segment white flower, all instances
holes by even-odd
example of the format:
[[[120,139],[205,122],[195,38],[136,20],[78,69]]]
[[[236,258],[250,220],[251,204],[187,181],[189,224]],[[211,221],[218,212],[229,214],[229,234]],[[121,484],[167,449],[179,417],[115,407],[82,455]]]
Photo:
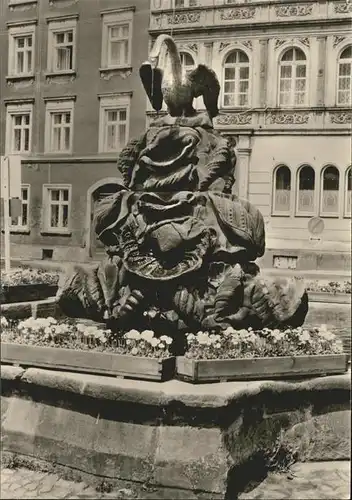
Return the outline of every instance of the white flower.
[[[155,347],[159,345],[160,344],[160,340],[156,338],[152,338],[150,341],[150,345],[151,343],[152,347]]]
[[[130,340],[132,339],[127,339],[126,341],[126,345],[130,345],[132,341]]]
[[[136,340],[140,339],[141,335],[140,334],[137,330],[133,329],[128,332],[124,334],[124,338],[133,339],[131,340]]]
[[[50,327],[46,327],[44,330],[44,332],[46,335],[50,335],[52,330],[51,329]]]
[[[138,353],[138,349],[135,347],[131,349],[131,354],[133,355],[137,355]]]
[[[190,343],[192,341],[197,337],[192,333],[188,333],[190,334],[186,334],[187,339]]]
[[[221,344],[219,343],[217,343],[213,346],[218,349],[221,348]]]
[[[9,323],[8,322],[6,318],[2,316],[0,321],[2,322],[0,323],[2,327],[7,327]]]
[[[168,336],[164,335],[163,334],[160,338],[160,340],[164,342],[168,345],[170,345],[172,342],[172,338]]]
[[[233,327],[228,327],[223,331],[223,335],[227,337],[233,334],[235,331]]]
[[[140,335],[143,340],[150,341],[154,336],[154,332],[151,330],[144,330]]]
[[[165,344],[161,343],[160,343],[158,347],[161,349],[164,349],[165,348]]]

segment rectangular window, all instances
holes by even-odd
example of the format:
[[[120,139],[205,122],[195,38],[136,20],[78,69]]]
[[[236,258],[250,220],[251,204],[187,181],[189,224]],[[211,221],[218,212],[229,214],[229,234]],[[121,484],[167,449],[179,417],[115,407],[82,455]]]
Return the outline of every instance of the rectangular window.
[[[33,104],[12,104],[7,106],[6,135],[6,152],[9,154],[22,154],[29,153],[31,149],[31,140],[32,118]]]
[[[68,18],[64,18],[61,20],[49,21],[48,42],[48,71],[54,73],[62,73],[71,72],[75,70],[76,33],[77,19]]]
[[[11,219],[11,228],[20,230],[29,229],[29,214],[30,192],[30,185],[22,185],[21,190],[21,214],[19,217]]]
[[[198,5],[198,0],[174,0],[174,8],[175,8],[194,7]]]
[[[8,70],[9,76],[19,77],[24,76],[33,75],[34,67],[34,50],[35,28],[35,23],[29,24],[28,23],[23,26],[19,26],[9,27],[9,43],[8,66]]]
[[[44,216],[45,230],[52,232],[59,232],[63,231],[65,232],[69,230],[69,222],[71,206],[71,186],[63,185],[43,185],[44,193]]]
[[[133,9],[128,8],[102,14],[102,38],[102,68],[108,68],[125,67],[131,65],[132,24],[133,22]]]
[[[62,99],[57,101],[53,100],[47,101],[46,106],[46,116],[45,139],[45,152],[56,153],[71,153],[72,149],[73,129],[73,119],[74,101]]]
[[[99,139],[99,152],[119,152],[126,144],[128,140],[129,119],[130,95],[117,95],[113,96],[101,97],[100,104],[100,116]]]

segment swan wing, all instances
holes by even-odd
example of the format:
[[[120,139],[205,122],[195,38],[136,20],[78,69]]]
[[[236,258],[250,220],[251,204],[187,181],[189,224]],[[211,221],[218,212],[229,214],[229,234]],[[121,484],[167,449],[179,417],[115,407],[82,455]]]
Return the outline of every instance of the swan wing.
[[[215,72],[206,66],[202,64],[188,74],[187,79],[192,88],[194,98],[202,95],[204,103],[210,117],[212,118],[218,115],[219,111],[218,106],[218,99],[220,91],[220,85]]]
[[[163,73],[160,68],[153,68],[149,62],[145,62],[140,66],[139,73],[143,86],[147,94],[152,106],[154,110],[159,111],[161,110],[163,101],[163,96],[161,88]]]

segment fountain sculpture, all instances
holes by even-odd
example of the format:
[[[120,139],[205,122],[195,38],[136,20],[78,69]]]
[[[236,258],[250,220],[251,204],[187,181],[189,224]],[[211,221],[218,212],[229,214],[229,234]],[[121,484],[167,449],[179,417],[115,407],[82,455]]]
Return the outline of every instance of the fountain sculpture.
[[[87,317],[96,321],[107,321],[117,332],[132,328],[148,328],[173,335],[188,331],[207,330],[221,331],[230,325],[236,329],[247,328],[298,326],[303,323],[308,309],[308,298],[302,283],[284,278],[274,279],[262,278],[254,261],[265,252],[265,227],[262,215],[251,203],[240,199],[232,193],[235,177],[236,156],[228,141],[213,128],[213,119],[218,113],[217,104],[220,88],[215,72],[202,64],[186,75],[182,74],[180,57],[174,41],[169,35],[160,35],[156,41],[149,60],[140,67],[140,77],[154,110],[160,111],[164,99],[169,113],[157,117],[143,136],[130,141],[119,156],[117,165],[123,179],[117,193],[103,200],[98,207],[95,218],[96,233],[106,248],[106,259],[96,267],[77,266],[61,285],[58,296],[61,307],[69,316]],[[169,51],[164,72],[158,66],[158,59],[164,43]],[[192,105],[194,98],[201,95],[204,101],[206,112],[197,114]]]

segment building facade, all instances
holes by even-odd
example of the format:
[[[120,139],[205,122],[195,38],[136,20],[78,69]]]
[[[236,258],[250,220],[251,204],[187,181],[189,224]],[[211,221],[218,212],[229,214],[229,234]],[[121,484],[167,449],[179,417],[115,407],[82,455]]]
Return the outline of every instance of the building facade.
[[[18,154],[22,156],[22,215],[11,223],[11,247],[12,257],[31,259],[51,258],[55,260],[81,261],[96,257],[102,249],[95,237],[92,225],[92,216],[95,203],[103,196],[114,193],[119,177],[116,166],[116,156],[128,140],[145,132],[146,99],[138,75],[139,66],[147,57],[148,50],[149,0],[1,0],[0,4],[0,79],[1,108],[0,113],[0,133],[1,155]]]
[[[216,128],[235,139],[237,158],[235,191],[258,207],[265,218],[267,250],[261,265],[297,269],[348,269],[350,264],[351,206],[351,88],[352,42],[350,27],[352,4],[343,0],[257,0],[253,1],[231,0],[151,0],[150,33],[153,39],[161,33],[171,33],[178,43],[186,69],[191,69],[199,63],[205,63],[214,69],[221,83],[220,113],[216,120]],[[196,105],[201,109],[202,103],[200,97]]]

